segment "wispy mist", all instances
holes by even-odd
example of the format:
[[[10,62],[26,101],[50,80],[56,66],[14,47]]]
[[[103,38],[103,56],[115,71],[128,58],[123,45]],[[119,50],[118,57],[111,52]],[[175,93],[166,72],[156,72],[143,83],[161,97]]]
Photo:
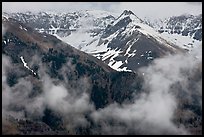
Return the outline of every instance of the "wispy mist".
[[[42,65],[42,62],[39,62],[39,58],[35,55],[32,59],[31,64],[33,64],[37,62],[41,65],[38,71],[40,78],[41,83],[37,83],[40,88],[42,84],[42,92],[40,89],[36,90],[33,89],[37,81],[29,79],[30,77],[26,77],[20,78],[14,86],[10,87],[7,83],[7,72],[8,68],[14,68],[14,63],[13,65],[8,57],[2,54],[2,59],[3,63],[2,68],[2,97],[3,95],[2,104],[2,118],[5,119],[5,117],[9,115],[19,119],[29,118],[32,119],[39,119],[44,116],[44,112],[46,108],[50,109],[55,112],[60,114],[62,117],[65,125],[70,131],[79,126],[87,126],[88,123],[84,115],[87,114],[95,108],[91,102],[90,104],[90,99],[88,94],[89,86],[89,81],[87,77],[83,77],[75,81],[76,86],[72,87],[68,80],[67,79],[65,83],[56,81],[56,79],[52,79],[49,75],[45,73],[46,67]],[[68,62],[67,65],[68,66],[72,67]]]
[[[63,123],[67,129],[73,131],[77,127],[82,127],[87,128],[91,126],[91,122],[85,117],[89,115],[92,122],[96,125],[93,129],[89,129],[91,134],[190,134],[183,125],[178,126],[172,121],[175,117],[175,112],[178,108],[179,99],[178,95],[184,92],[191,99],[192,94],[197,94],[198,96],[202,96],[202,80],[199,76],[195,84],[194,90],[189,88],[189,84],[194,77],[203,73],[196,70],[201,67],[202,61],[202,47],[200,46],[188,53],[169,55],[159,59],[155,59],[153,63],[147,67],[142,68],[138,71],[144,74],[143,90],[147,92],[141,93],[139,98],[135,97],[133,103],[125,103],[121,105],[114,103],[108,105],[107,107],[96,110],[93,103],[90,100],[90,92],[92,87],[89,76],[83,77],[73,82],[68,79],[69,73],[67,72],[75,70],[75,66],[68,61],[58,72],[63,75],[63,82],[50,77],[46,72],[47,68],[42,63],[38,57],[34,56],[28,65],[39,64],[40,68],[37,72],[41,80],[34,80],[30,76],[19,78],[16,84],[12,87],[7,84],[8,70],[15,68],[15,65],[10,61],[9,57],[2,55],[2,118],[4,119],[5,116],[10,115],[16,118],[29,118],[34,119],[43,117],[45,108],[48,108],[57,113],[62,117]],[[34,90],[34,85],[41,87],[41,90]],[[173,86],[177,83],[181,83],[181,87]],[[200,107],[202,102],[200,98]],[[36,91],[37,93],[33,95]]]
[[[170,55],[160,59],[155,60],[152,65],[140,69],[140,72],[145,74],[144,76],[145,82],[143,85],[143,89],[150,92],[141,94],[140,99],[136,98],[133,104],[123,104],[125,105],[112,104],[105,108],[100,110],[93,113],[92,116],[96,123],[102,121],[106,121],[101,123],[101,127],[100,132],[106,134],[191,134],[181,124],[179,128],[173,122],[173,118],[175,118],[175,110],[178,109],[178,100],[179,100],[177,95],[182,93],[179,88],[174,88],[172,92],[172,85],[178,82],[182,82],[182,89],[186,92],[187,96],[191,96],[193,92],[193,94],[198,94],[201,98],[202,94],[201,92],[202,90],[202,79],[199,79],[199,81],[189,81],[189,74],[194,75],[201,72],[195,72],[200,65],[202,61],[202,48],[203,47],[199,46],[189,53],[174,55]],[[189,83],[186,82],[190,82],[196,84],[197,89],[193,90],[189,89]],[[116,121],[120,123],[112,125],[109,120]],[[184,73],[184,71],[190,72],[188,73]],[[202,104],[199,105],[202,106]]]

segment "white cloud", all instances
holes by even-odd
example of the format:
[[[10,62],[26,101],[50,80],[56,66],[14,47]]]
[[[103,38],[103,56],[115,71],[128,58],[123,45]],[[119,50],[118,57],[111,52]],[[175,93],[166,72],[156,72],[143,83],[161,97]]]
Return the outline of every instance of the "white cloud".
[[[3,23],[2,24],[2,37],[4,35],[7,29]]]

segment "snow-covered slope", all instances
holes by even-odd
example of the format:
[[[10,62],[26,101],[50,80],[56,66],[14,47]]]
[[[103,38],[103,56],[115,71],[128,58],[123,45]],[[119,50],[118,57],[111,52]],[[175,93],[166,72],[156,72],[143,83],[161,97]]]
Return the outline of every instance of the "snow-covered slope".
[[[85,44],[89,43],[93,40],[98,39],[101,33],[106,27],[109,24],[115,19],[116,14],[98,10],[87,10],[85,11],[79,11],[68,13],[43,12],[35,13],[28,12],[24,13],[2,13],[6,16],[8,16],[18,20],[19,21],[29,24],[32,27],[42,33],[44,32],[50,34],[51,34],[71,45],[79,49],[81,49]]]

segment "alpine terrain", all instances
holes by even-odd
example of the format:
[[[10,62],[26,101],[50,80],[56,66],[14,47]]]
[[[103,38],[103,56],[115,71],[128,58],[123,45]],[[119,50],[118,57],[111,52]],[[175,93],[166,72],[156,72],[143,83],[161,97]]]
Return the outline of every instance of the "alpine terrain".
[[[125,10],[120,14],[96,10],[79,10],[81,11],[69,12],[12,12],[14,13],[3,12],[2,19],[2,134],[6,135],[10,134],[15,135],[116,135],[120,134],[131,135],[158,135],[173,134],[177,135],[194,134],[202,134],[202,57],[201,53],[202,35],[202,15],[197,16],[189,15],[176,16],[163,20],[152,21],[140,18],[130,10]]]

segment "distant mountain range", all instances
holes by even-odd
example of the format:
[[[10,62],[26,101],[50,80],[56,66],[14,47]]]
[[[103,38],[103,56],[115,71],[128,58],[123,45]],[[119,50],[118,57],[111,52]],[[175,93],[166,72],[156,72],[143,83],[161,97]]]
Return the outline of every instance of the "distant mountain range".
[[[163,37],[170,40],[177,45],[188,49],[198,45],[201,45],[202,37],[202,14],[198,15],[191,15],[187,14],[185,15],[175,16],[162,20],[157,20],[151,21],[147,19],[145,19],[145,22],[149,25],[156,29],[159,33],[161,33]]]
[[[183,36],[188,36],[196,40],[202,40],[202,14],[198,15],[188,15],[188,14],[186,15],[174,16],[164,20],[155,20],[154,22],[148,21],[146,21],[149,25],[157,29],[160,33],[164,33],[165,32],[171,34],[181,34]]]

